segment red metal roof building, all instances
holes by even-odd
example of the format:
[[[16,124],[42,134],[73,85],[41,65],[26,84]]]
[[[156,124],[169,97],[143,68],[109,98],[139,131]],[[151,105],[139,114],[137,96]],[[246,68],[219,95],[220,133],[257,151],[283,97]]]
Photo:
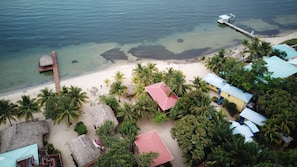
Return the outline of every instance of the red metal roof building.
[[[160,137],[156,130],[153,130],[140,135],[136,137],[135,143],[140,153],[149,153],[150,151],[155,152],[159,154],[158,158],[154,159],[153,164],[152,162],[151,167],[154,167],[165,163],[173,160],[174,158],[170,152],[169,151],[165,144]]]
[[[153,99],[154,100],[156,101],[158,105],[161,109],[164,112],[169,109],[173,107],[178,99],[178,96],[174,93],[170,91],[172,90],[168,87],[166,85],[164,82],[158,82],[160,83],[153,84],[145,87],[145,89]]]

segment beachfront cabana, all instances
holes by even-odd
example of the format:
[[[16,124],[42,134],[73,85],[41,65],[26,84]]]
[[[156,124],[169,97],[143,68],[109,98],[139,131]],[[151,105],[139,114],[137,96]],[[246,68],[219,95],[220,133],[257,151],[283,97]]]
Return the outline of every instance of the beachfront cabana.
[[[38,146],[37,144],[33,144],[33,145],[26,146],[21,148],[10,151],[0,154],[0,165],[4,167],[10,167],[25,166],[29,166],[38,165],[39,163],[38,150]]]
[[[297,51],[293,48],[289,46],[286,44],[282,44],[273,46],[272,47],[273,50],[278,49],[280,51],[282,51],[286,53],[287,54],[285,58],[287,60],[294,59],[292,58],[297,58]]]
[[[102,126],[105,122],[105,121],[109,120],[113,122],[115,126],[115,129],[119,124],[119,123],[113,111],[110,106],[104,104],[100,104],[98,105],[92,106],[90,112],[93,122],[94,122],[94,126],[98,127]]]
[[[97,160],[100,155],[100,151],[86,135],[81,135],[76,138],[69,141],[68,142],[68,146],[71,152],[71,154],[76,163],[78,167],[87,167],[92,165],[96,163]]]
[[[47,122],[44,120],[40,121],[28,122],[23,122],[15,124],[1,131],[0,134],[1,150],[0,148],[1,153],[14,150],[23,147],[31,145],[37,143],[39,149],[43,148],[44,146],[43,139],[44,135],[48,134],[49,132],[48,125],[47,127]]]
[[[150,131],[137,136],[134,142],[138,149],[139,153],[144,153],[155,152],[159,154],[159,156],[155,159],[154,159],[152,165],[151,163],[151,167],[153,167],[172,161],[174,158],[170,152],[165,144],[160,137],[157,131],[155,130],[151,131]]]
[[[201,79],[207,83],[210,89],[216,92],[220,95],[220,100],[219,98],[218,104],[221,104],[223,100],[224,99],[229,100],[227,101],[231,102],[235,103],[238,111],[242,111],[244,107],[245,107],[252,97],[253,95],[249,93],[245,92],[240,89],[229,84],[223,79],[216,75],[212,73],[210,73]]]
[[[245,119],[246,119],[254,123],[259,126],[263,126],[265,121],[268,119],[264,116],[248,108],[244,108],[244,110],[239,114],[240,118],[239,120],[240,124],[243,124]]]
[[[150,95],[152,99],[156,101],[160,109],[164,112],[165,112],[173,107],[175,107],[174,106],[178,99],[178,96],[173,92],[172,92],[170,88],[166,86],[167,85],[163,82],[158,82],[160,83],[153,84],[145,87],[145,91]]]

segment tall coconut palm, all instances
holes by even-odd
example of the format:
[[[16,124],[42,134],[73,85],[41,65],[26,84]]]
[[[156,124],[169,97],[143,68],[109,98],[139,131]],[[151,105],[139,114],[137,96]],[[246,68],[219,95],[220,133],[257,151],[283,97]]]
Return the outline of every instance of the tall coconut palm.
[[[6,100],[2,99],[1,101],[0,99],[0,124],[6,124],[7,119],[8,120],[10,124],[11,127],[12,125],[11,120],[16,121],[17,111],[17,105],[13,103],[10,102],[10,100]]]
[[[264,126],[261,127],[261,131],[260,132],[265,142],[273,144],[280,144],[280,139],[281,141],[280,134],[280,129],[279,125],[277,125],[274,119],[268,119],[267,121],[266,119]]]
[[[40,90],[40,93],[36,96],[38,97],[38,101],[40,104],[42,106],[53,99],[54,98],[56,97],[56,93],[52,91],[54,90],[50,89],[50,90],[47,88]]]
[[[74,100],[75,103],[81,107],[83,104],[83,103],[87,102],[88,97],[86,92],[83,92],[82,89],[74,86],[71,86],[69,89],[68,96],[73,100]]]
[[[278,126],[279,124],[280,130],[280,132],[284,133],[288,135],[291,135],[292,132],[296,130],[296,124],[295,115],[294,111],[285,110],[281,112],[281,113],[273,115],[272,117],[275,121]]]
[[[135,110],[132,104],[125,102],[123,106],[124,107],[120,109],[120,111],[115,115],[119,118],[121,118],[125,121],[133,121],[137,119],[136,117]]]
[[[156,68],[156,64],[150,63],[146,65],[148,66],[143,66],[140,62],[134,70],[133,68],[133,77],[136,82],[136,83],[141,84],[145,86],[149,85],[154,83],[154,78],[157,73],[158,73],[158,69]]]
[[[124,78],[125,80],[124,74],[119,71],[117,71],[114,76],[114,78],[116,82],[121,82]]]
[[[56,113],[58,113],[55,122],[58,123],[62,122],[64,119],[66,122],[67,127],[70,127],[71,123],[77,121],[81,115],[81,112],[79,111],[80,107],[78,106],[74,100],[69,97],[61,97],[59,103],[59,104],[55,110]]]
[[[118,96],[119,103],[121,101],[120,99],[125,93],[127,89],[127,86],[121,84],[123,83],[120,81],[116,82],[114,82],[111,86],[109,93],[109,94]]]
[[[185,75],[181,72],[183,71],[178,70],[174,72],[174,74],[168,84],[168,85],[175,94],[179,96],[183,96],[187,91],[188,90],[190,89],[189,85],[186,84]]]
[[[224,49],[220,49],[222,50],[218,50],[220,51],[212,57],[207,60],[206,63],[206,67],[212,71],[213,72],[217,74],[218,74],[223,71],[224,67],[224,63],[226,62],[227,58],[225,55],[226,53]]]
[[[27,121],[32,120],[34,119],[33,114],[41,111],[40,108],[39,104],[36,99],[36,98],[31,99],[30,96],[24,95],[23,95],[21,100],[17,101],[18,107],[18,116],[19,118],[23,118]]]
[[[192,85],[191,86],[197,90],[200,91],[207,93],[209,90],[209,88],[206,82],[201,79],[201,78],[197,76],[193,78],[195,79],[191,81],[192,83]]]

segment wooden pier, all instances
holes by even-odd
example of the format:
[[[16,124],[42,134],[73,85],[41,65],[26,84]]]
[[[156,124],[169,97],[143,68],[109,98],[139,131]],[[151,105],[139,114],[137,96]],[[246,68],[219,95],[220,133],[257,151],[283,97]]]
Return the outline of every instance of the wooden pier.
[[[254,35],[254,31],[250,32],[249,32],[238,27],[231,23],[231,21],[234,21],[235,15],[231,14],[229,15],[223,15],[219,16],[219,20],[217,22],[221,24],[224,24],[230,27],[243,34],[251,38],[256,38],[255,33]]]
[[[55,84],[56,91],[57,93],[60,92],[61,87],[60,86],[60,80],[58,66],[57,58],[56,53],[55,51],[52,51],[51,56],[52,57],[48,56],[43,56],[43,58],[46,58],[42,60],[47,61],[47,62],[44,63],[47,64],[43,66],[42,64],[45,64],[40,62],[42,61],[40,59],[39,66],[39,72],[53,71],[54,80]],[[51,58],[51,60],[48,59]]]
[[[56,91],[57,93],[60,92],[61,87],[60,86],[60,80],[58,66],[57,60],[56,53],[55,51],[52,51],[52,55],[54,63],[53,64],[53,72],[55,84]]]

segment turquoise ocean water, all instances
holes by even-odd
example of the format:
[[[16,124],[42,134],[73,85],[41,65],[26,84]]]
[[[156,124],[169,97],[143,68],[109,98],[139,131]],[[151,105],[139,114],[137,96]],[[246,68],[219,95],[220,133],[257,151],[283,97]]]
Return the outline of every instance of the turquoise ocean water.
[[[115,48],[127,53],[133,48],[140,46],[147,46],[145,52],[153,53],[150,57],[157,59],[183,59],[195,57],[226,47],[233,46],[240,43],[246,37],[229,28],[219,26],[216,22],[218,15],[232,13],[236,15],[235,24],[249,31],[254,30],[257,35],[273,35],[297,29],[297,0],[291,0],[248,0],[186,0],[115,0],[111,1],[105,0],[66,0],[62,1],[58,0],[47,1],[43,0],[0,0],[0,93],[6,92],[52,81],[52,75],[48,73],[38,74],[38,61],[41,56],[50,54],[52,50],[57,50],[59,67],[62,78],[75,76],[88,72],[101,69],[110,65],[110,61],[101,56],[105,52]],[[183,39],[182,43],[177,42],[177,39]],[[164,54],[164,49],[168,52],[171,54]],[[75,59],[77,63],[73,63]]]

